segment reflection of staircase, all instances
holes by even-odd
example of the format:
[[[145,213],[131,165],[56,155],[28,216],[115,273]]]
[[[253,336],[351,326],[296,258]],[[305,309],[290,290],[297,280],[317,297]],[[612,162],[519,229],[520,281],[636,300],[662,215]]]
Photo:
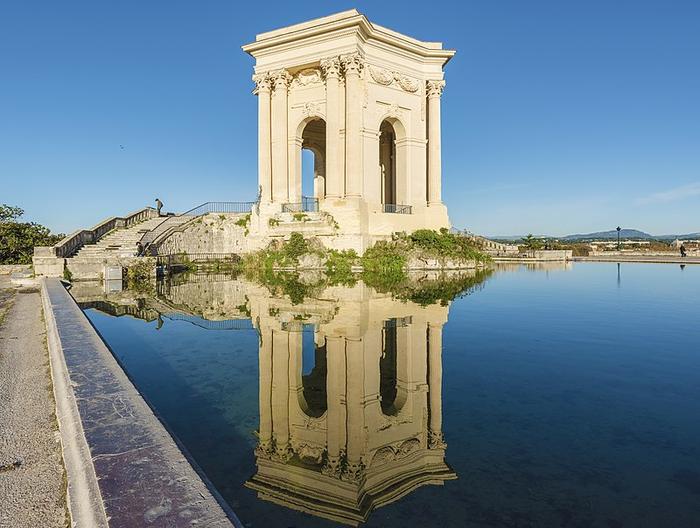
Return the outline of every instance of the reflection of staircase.
[[[73,258],[77,259],[90,258],[129,257],[137,255],[137,244],[145,234],[159,226],[166,219],[161,217],[157,217],[142,222],[127,228],[123,228],[117,229],[101,238],[94,244],[87,244],[81,247]]]

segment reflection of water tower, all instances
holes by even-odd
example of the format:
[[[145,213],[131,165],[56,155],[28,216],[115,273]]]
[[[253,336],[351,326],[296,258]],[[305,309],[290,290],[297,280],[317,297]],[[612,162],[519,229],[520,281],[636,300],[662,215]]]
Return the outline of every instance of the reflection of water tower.
[[[445,449],[441,429],[441,364],[442,326],[447,318],[448,307],[434,306],[425,308],[382,298],[343,303],[328,323],[321,321],[313,325],[314,339],[305,355],[302,326],[279,322],[279,310],[269,307],[264,312],[275,316],[260,318],[260,420],[259,443],[256,449],[257,472],[245,485],[257,491],[260,498],[315,515],[354,525],[366,520],[372,510],[401,498],[421,485],[442,483],[457,476],[445,463]],[[297,307],[309,323],[311,309]],[[304,358],[314,358],[314,366],[304,365]]]

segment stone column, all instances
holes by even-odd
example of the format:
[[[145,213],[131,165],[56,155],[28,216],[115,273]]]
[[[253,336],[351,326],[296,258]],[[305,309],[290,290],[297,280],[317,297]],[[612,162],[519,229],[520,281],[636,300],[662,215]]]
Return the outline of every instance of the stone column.
[[[322,473],[336,477],[340,477],[341,465],[341,454],[345,449],[345,428],[346,420],[344,402],[346,398],[345,389],[346,360],[345,353],[345,341],[342,337],[326,336],[327,364],[327,461]]]
[[[290,439],[289,416],[289,363],[290,359],[289,350],[289,332],[272,330],[272,356],[273,360],[272,371],[272,391],[271,400],[273,428],[275,443],[275,455],[279,458],[284,459],[288,457],[291,452]]]
[[[363,341],[358,339],[346,339],[346,353],[347,375],[346,383],[347,391],[346,397],[347,409],[347,444],[345,478],[351,481],[357,481],[362,477],[363,465],[362,459],[364,443],[365,426],[364,419],[364,401],[365,389],[363,351]]]
[[[253,80],[256,84],[255,92],[258,97],[258,166],[259,188],[260,198],[261,202],[268,202],[272,201],[272,181],[271,158],[271,132],[270,128],[271,120],[271,103],[270,99],[271,89],[271,79],[267,73],[259,74],[253,76]]]
[[[273,201],[283,203],[289,201],[288,162],[288,88],[291,81],[291,75],[284,69],[270,73],[274,88],[272,95],[271,142],[272,191]]]
[[[442,431],[442,414],[441,410],[442,398],[441,386],[442,384],[442,364],[441,360],[442,346],[442,325],[429,323],[428,328],[428,367],[429,413],[429,430],[428,447],[436,449],[445,448]]]
[[[340,123],[341,119],[339,78],[340,74],[340,61],[338,57],[321,60],[321,65],[324,74],[326,85],[326,146],[325,195],[329,198],[340,198],[343,194],[343,169],[340,163]]]
[[[272,345],[272,332],[266,329],[261,330],[262,338],[259,347],[259,412],[260,416],[259,425],[259,455],[267,455],[270,451],[272,436]]]
[[[346,195],[350,197],[361,197],[363,190],[362,147],[362,129],[363,90],[360,76],[364,62],[359,52],[341,57],[345,72],[346,86],[346,126],[345,130],[346,140],[346,168],[345,183]]]
[[[426,89],[428,101],[428,205],[441,204],[441,144],[440,97],[445,85],[445,80],[432,80],[426,82]]]

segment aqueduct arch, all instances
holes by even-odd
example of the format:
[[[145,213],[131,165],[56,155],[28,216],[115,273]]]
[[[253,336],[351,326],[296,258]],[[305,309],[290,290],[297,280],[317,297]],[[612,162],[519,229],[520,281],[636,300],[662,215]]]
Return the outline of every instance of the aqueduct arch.
[[[393,232],[449,227],[448,215],[441,196],[441,94],[444,86],[443,67],[455,52],[443,48],[441,43],[420,41],[373,24],[354,9],[341,13],[257,35],[255,41],[242,48],[256,59],[254,77],[258,102],[258,129],[260,207],[261,223],[285,210],[285,205],[301,202],[301,148],[309,148],[318,158],[312,207],[333,215],[340,227],[334,239],[336,246],[362,250],[375,240],[389,237]]]

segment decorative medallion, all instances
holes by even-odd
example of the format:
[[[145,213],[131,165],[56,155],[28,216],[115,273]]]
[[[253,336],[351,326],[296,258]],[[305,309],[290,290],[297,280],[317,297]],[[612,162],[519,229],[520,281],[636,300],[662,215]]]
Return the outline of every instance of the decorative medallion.
[[[297,73],[294,78],[293,85],[296,86],[305,86],[315,84],[322,83],[321,71],[316,68],[308,68]]]
[[[402,89],[407,92],[414,93],[418,91],[420,87],[420,83],[418,81],[400,73],[401,72],[391,71],[374,66],[369,66],[368,68],[370,75],[375,82],[385,86],[389,86],[395,83]]]
[[[368,67],[371,78],[379,84],[386,85],[390,85],[394,82],[394,77],[392,73],[386,70],[372,66]]]
[[[302,113],[304,117],[323,117],[320,104],[316,102],[308,102],[304,104],[302,109]]]

